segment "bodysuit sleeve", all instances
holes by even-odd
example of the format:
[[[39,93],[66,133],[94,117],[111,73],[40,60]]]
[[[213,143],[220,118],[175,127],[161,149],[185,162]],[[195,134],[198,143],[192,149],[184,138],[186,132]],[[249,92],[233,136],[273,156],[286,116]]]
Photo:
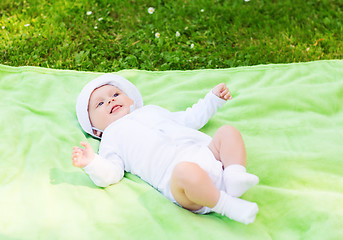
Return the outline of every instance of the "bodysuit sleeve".
[[[201,99],[191,107],[187,108],[185,111],[177,112],[172,113],[174,120],[181,124],[194,129],[199,129],[203,127],[208,121],[217,111],[218,109],[226,103],[226,101],[220,98],[213,94],[212,90],[204,97],[206,98]]]
[[[107,187],[107,186],[118,182],[123,178],[124,174],[124,170],[123,165],[121,161],[116,155],[110,156],[106,156],[106,158],[101,157],[100,155],[96,154],[94,160],[89,164],[85,167],[83,168],[85,171],[90,177],[95,184],[100,187]]]

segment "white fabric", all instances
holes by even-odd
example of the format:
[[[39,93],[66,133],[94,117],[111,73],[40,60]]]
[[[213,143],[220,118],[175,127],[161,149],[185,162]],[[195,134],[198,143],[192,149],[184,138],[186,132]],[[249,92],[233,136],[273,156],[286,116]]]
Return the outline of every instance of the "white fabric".
[[[84,168],[85,171],[98,186],[104,187],[117,182],[122,178],[124,171],[130,172],[137,175],[163,193],[166,193],[166,185],[169,189],[169,182],[172,171],[177,162],[191,160],[186,157],[194,155],[196,159],[200,154],[194,153],[194,146],[198,146],[207,147],[211,140],[211,137],[201,132],[196,130],[204,126],[207,122],[225,102],[210,92],[205,98],[200,100],[190,108],[185,111],[179,112],[172,112],[157,106],[149,105],[138,109],[109,125],[105,130],[103,134],[99,149],[99,153],[100,157]],[[216,162],[219,166],[221,172],[221,163]],[[115,167],[108,167],[112,165]]]
[[[136,86],[121,76],[108,73],[101,76],[93,80],[86,84],[78,96],[76,106],[76,111],[78,120],[83,130],[94,137],[100,138],[93,134],[92,126],[89,119],[88,110],[89,99],[93,91],[97,88],[107,84],[112,85],[118,88],[126,94],[130,98],[134,101],[134,105],[132,109],[139,108],[143,106],[143,100],[141,95]]]
[[[246,172],[246,168],[243,166],[238,164],[235,164],[227,166],[223,172],[223,180],[226,190],[227,193],[231,196],[235,197],[239,197],[243,195],[246,191],[255,185],[259,182],[259,178],[255,175]]]
[[[100,187],[105,187],[111,184],[118,182],[123,178],[124,174],[124,172],[122,168],[122,164],[119,163],[121,162],[102,161],[104,160],[97,154],[96,153],[95,157],[91,163],[90,163],[84,168],[85,172],[91,176],[91,178],[96,185]],[[103,184],[105,183],[110,183],[108,184]]]
[[[241,172],[245,173],[246,172],[246,168],[242,165],[238,164],[232,164],[228,166],[224,169],[226,170],[229,171],[237,172]]]
[[[213,211],[226,216],[231,219],[245,224],[249,224],[253,222],[254,222],[256,215],[258,212],[258,207],[256,203],[251,202],[228,195],[226,192],[222,191],[221,190],[219,199],[215,207],[212,208]]]

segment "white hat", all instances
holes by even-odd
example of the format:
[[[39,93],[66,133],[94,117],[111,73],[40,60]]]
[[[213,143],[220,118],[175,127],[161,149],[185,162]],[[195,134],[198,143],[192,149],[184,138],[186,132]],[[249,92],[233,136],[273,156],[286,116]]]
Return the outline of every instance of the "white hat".
[[[107,73],[93,80],[86,84],[78,96],[76,106],[76,112],[78,120],[83,130],[94,137],[99,138],[98,136],[94,135],[92,126],[89,118],[88,107],[90,97],[92,93],[95,89],[107,84],[112,85],[118,88],[126,94],[130,98],[134,101],[134,107],[139,108],[143,106],[143,100],[141,95],[139,91],[136,86],[124,78],[118,75],[110,74],[112,73]]]

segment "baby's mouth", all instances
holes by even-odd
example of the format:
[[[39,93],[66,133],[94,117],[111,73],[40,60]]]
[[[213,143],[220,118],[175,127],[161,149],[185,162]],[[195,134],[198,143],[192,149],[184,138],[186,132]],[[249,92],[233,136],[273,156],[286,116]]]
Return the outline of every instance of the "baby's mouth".
[[[122,105],[116,105],[112,107],[110,113],[111,114],[116,111],[122,107]]]

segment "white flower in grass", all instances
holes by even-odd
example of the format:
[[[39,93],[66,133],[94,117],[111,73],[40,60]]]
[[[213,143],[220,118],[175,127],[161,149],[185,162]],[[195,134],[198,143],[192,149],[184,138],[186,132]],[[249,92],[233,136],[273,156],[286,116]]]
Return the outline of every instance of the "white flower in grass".
[[[190,46],[191,50],[192,49],[194,48],[194,44],[192,43]]]
[[[155,35],[156,38],[160,38],[160,33],[156,32]]]
[[[2,26],[2,29],[5,29],[5,26]]]
[[[250,2],[250,0],[243,0],[246,2]]]
[[[148,13],[151,14],[153,14],[155,10],[153,7],[149,7],[148,9]]]
[[[176,37],[180,37],[180,32],[177,31],[175,35]]]
[[[204,9],[201,9],[201,12],[204,12]]]
[[[90,15],[92,14],[92,11],[86,11],[88,12],[85,14]]]
[[[27,27],[31,25],[30,24],[26,24],[23,26]]]
[[[94,29],[97,29],[99,27],[95,26]]]
[[[102,21],[103,19],[104,18],[99,18],[98,21]]]

